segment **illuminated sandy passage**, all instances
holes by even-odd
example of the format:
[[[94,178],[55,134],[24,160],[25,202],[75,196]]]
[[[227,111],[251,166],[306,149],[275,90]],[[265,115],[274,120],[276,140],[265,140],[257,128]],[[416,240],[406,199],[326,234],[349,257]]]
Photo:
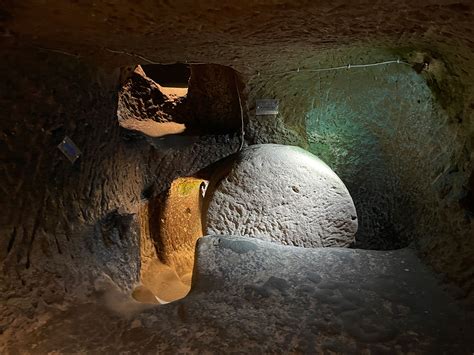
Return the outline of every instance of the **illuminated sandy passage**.
[[[184,297],[190,291],[196,240],[203,235],[203,231],[201,219],[202,201],[208,181],[191,177],[182,177],[174,180],[168,192],[164,207],[158,215],[151,215],[147,218],[159,218],[159,232],[160,244],[157,251],[159,256],[151,260],[142,267],[141,281],[143,285],[134,290],[133,295],[137,300],[148,303],[164,303],[160,301],[170,302]],[[151,294],[159,298],[156,302]]]

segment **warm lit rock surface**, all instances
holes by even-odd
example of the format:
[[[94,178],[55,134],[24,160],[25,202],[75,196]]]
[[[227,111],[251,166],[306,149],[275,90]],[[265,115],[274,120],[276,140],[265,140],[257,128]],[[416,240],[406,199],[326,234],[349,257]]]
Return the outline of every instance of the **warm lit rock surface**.
[[[148,249],[150,256],[141,255],[146,241],[150,242],[145,229],[150,222],[158,219],[155,214],[147,215],[141,226],[137,223],[141,206],[154,194],[166,191],[177,176],[190,175],[236,151],[239,145],[238,137],[209,135],[196,137],[195,143],[174,148],[167,147],[153,148],[145,139],[125,139],[124,130],[120,128],[117,115],[120,70],[99,68],[78,62],[64,64],[70,59],[49,54],[20,51],[16,54],[1,52],[0,74],[5,79],[0,82],[1,131],[0,148],[0,187],[2,191],[0,225],[0,331],[33,317],[44,305],[60,304],[67,299],[89,295],[91,279],[103,271],[122,288],[132,289],[139,280],[140,271],[149,259],[155,258],[153,243]],[[82,151],[81,157],[72,165],[56,147],[67,134]]]
[[[312,154],[298,147],[273,144],[251,146],[243,150],[236,158],[229,161],[229,174],[218,183],[210,198],[207,214],[207,234],[227,234],[248,236],[289,245],[309,247],[348,246],[353,242],[357,227],[357,215],[351,196],[341,180],[325,163]]]
[[[191,293],[183,300],[163,306],[143,306],[126,299],[113,287],[99,298],[106,301],[106,307],[100,301],[75,306],[65,310],[51,309],[51,318],[45,320],[42,326],[27,333],[20,331],[10,338],[0,338],[0,352],[42,353],[55,352],[63,353],[84,352],[105,353],[130,352],[135,353],[222,352],[255,353],[303,353],[312,354],[329,352],[342,353],[433,353],[470,354],[474,349],[472,324],[449,296],[440,289],[438,282],[410,249],[391,251],[374,251],[333,248],[308,249],[283,246],[258,240],[239,237],[217,236],[201,238],[198,244],[198,259]]]

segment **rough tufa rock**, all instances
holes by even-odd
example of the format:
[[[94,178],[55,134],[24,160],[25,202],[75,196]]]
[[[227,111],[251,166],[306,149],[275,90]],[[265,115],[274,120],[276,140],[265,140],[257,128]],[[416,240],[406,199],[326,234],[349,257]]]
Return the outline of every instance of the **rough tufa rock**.
[[[217,185],[214,192],[209,198],[207,216],[207,234],[230,234],[253,237],[259,239],[289,245],[308,247],[348,247],[354,240],[358,225],[356,212],[351,196],[342,181],[327,165],[314,155],[298,147],[272,144],[250,146],[244,150],[228,165],[228,174]]]

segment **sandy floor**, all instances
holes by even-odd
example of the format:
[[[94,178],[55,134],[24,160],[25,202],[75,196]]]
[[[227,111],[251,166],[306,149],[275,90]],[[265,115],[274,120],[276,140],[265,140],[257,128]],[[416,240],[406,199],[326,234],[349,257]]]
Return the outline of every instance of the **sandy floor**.
[[[130,130],[138,131],[143,133],[148,136],[156,138],[161,137],[168,135],[177,134],[184,132],[186,128],[184,124],[177,123],[173,122],[158,122],[151,120],[139,120],[130,119],[126,120],[122,120],[119,122],[121,127]]]
[[[171,302],[182,298],[186,296],[190,289],[190,282],[189,277],[184,278],[180,278],[172,268],[158,261],[154,261],[148,265],[146,270],[142,273],[142,280],[143,286],[140,286],[135,290],[134,297],[137,301],[148,303],[156,303],[154,299],[148,294],[150,293],[162,300],[166,302]]]
[[[160,84],[160,89],[164,94],[173,99],[186,96],[188,92],[188,88],[176,87],[169,87],[161,86]]]

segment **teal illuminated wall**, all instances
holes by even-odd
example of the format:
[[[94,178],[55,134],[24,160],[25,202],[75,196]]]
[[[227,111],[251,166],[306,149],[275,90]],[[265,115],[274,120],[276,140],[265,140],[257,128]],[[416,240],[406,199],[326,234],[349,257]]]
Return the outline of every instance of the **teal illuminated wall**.
[[[316,78],[313,88],[314,101],[306,115],[306,131],[310,150],[328,163],[346,183],[352,194],[359,212],[360,222],[359,246],[381,248],[400,247],[406,245],[413,239],[419,218],[413,211],[421,212],[434,219],[428,206],[436,200],[434,185],[438,175],[451,166],[454,157],[461,154],[461,146],[454,141],[455,132],[449,123],[448,117],[436,103],[432,94],[423,77],[407,66],[390,65],[383,67],[338,71]]]
[[[437,95],[428,85],[424,75],[417,73],[410,65],[395,64],[384,66],[317,73],[303,72],[257,79],[252,84],[254,88],[248,98],[274,97],[280,99],[280,114],[276,117],[257,117],[248,124],[249,137],[256,143],[270,142],[300,145],[322,158],[342,178],[352,195],[359,215],[358,247],[364,248],[387,249],[402,247],[422,238],[452,233],[451,227],[446,222],[443,207],[457,204],[465,174],[456,171],[456,162],[465,159],[462,139],[458,139],[461,128],[440,105]],[[458,213],[455,217],[450,217],[457,225],[462,223],[462,215]]]

